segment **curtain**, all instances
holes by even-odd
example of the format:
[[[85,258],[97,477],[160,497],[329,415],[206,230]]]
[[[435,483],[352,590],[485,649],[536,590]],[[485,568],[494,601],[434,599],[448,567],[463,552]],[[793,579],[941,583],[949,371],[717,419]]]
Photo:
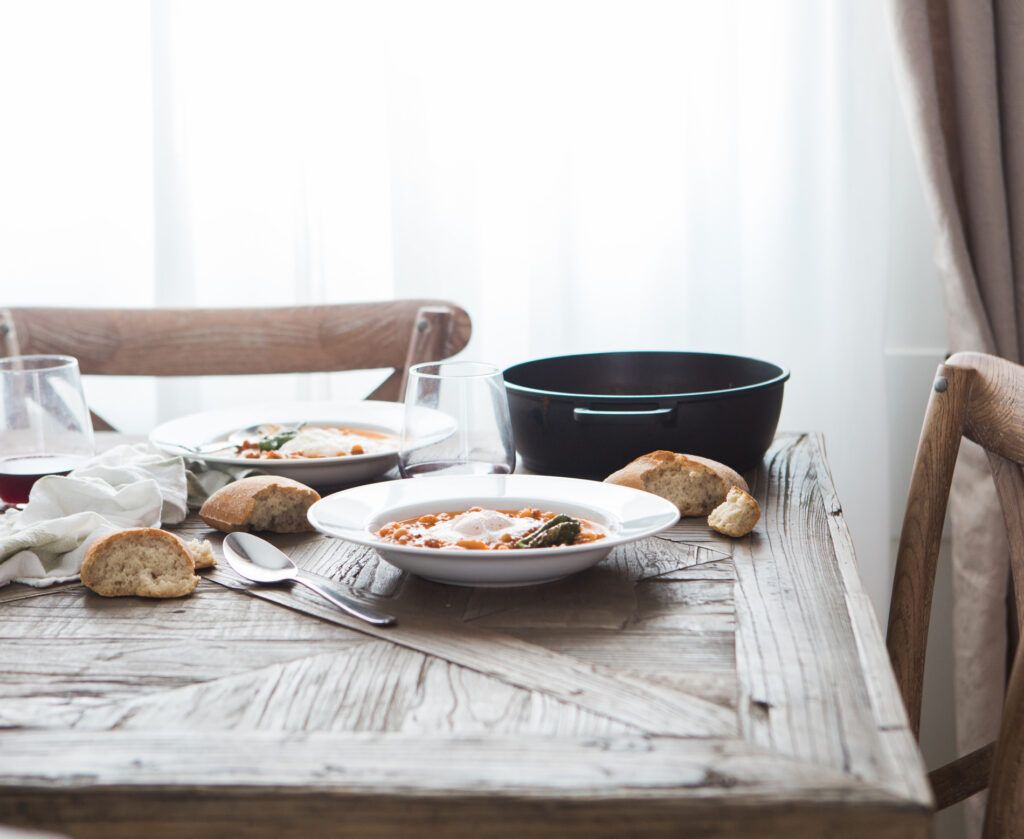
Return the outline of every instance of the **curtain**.
[[[753,355],[791,368],[780,429],[823,431],[869,593],[884,618],[891,575],[892,510],[902,507],[906,476],[888,468],[893,427],[915,440],[927,391],[895,410],[892,396],[915,390],[892,359],[932,358],[946,343],[926,248],[930,233],[893,84],[883,16],[876,4],[813,0],[553,2],[195,2],[107,0],[89,4],[45,1],[0,5],[0,72],[15,83],[0,88],[0,110],[9,129],[0,136],[0,284],[7,304],[218,306],[334,302],[416,296],[451,298],[468,308],[475,327],[465,355],[503,365],[551,355],[602,350],[702,350]],[[361,397],[373,384],[323,376],[251,382],[138,384],[87,381],[87,397],[119,427],[141,431],[176,413],[281,398]]]
[[[1019,362],[1024,361],[1024,6],[1015,0],[980,3],[969,0],[890,0],[889,11],[900,58],[900,75],[917,156],[926,176],[929,200],[938,224],[937,260],[944,286],[952,350],[982,350]],[[1006,665],[1006,598],[1008,559],[1003,523],[986,459],[978,447],[967,443],[958,466],[949,507],[953,529],[954,621],[958,744],[962,754],[986,744],[998,733]],[[976,800],[969,815],[971,834],[978,835],[983,804]]]

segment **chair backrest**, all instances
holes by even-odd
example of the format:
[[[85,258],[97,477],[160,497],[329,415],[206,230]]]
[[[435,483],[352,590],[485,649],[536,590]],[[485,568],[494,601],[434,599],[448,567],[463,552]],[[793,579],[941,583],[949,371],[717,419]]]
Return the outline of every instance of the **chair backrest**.
[[[0,310],[0,355],[33,354],[63,354],[76,356],[85,375],[184,376],[319,372],[390,368],[394,371],[368,398],[399,400],[410,365],[447,358],[465,348],[472,329],[468,313],[450,301],[410,299],[378,302],[267,308],[182,309],[118,309],[10,308]]]
[[[899,547],[890,608],[887,639],[889,653],[914,732],[919,733],[927,637],[939,549],[954,468],[963,436],[987,450],[1007,530],[1018,623],[1024,613],[1024,367],[993,356],[967,352],[955,354],[937,368],[915,459]],[[975,758],[980,770],[965,762],[952,774],[963,782],[962,789],[946,794],[946,784],[936,785],[937,772],[932,773],[933,787],[942,807],[984,788],[991,767],[985,836],[1009,835],[997,832],[999,824],[1021,824],[1024,817],[1024,774],[1018,762],[1024,746],[1024,660],[1018,648],[1008,685],[1000,733],[994,748],[983,748],[955,763]]]

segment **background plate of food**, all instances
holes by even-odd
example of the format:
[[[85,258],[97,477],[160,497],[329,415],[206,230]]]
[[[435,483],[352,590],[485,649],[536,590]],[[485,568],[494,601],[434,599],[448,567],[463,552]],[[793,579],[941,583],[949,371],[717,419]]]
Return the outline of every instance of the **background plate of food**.
[[[652,493],[589,480],[531,475],[472,475],[384,481],[337,492],[315,503],[308,511],[309,523],[325,534],[375,548],[389,564],[436,582],[472,586],[522,586],[553,581],[593,566],[619,546],[659,532],[677,522],[679,511],[672,503]]]
[[[288,477],[316,488],[333,487],[378,477],[396,465],[404,410],[403,404],[378,401],[327,401],[251,405],[187,415],[162,424],[151,432],[149,441],[162,450],[223,466],[247,466],[267,473]],[[450,435],[455,429],[454,419],[442,413],[421,408],[427,417],[426,432],[416,444],[425,445]]]

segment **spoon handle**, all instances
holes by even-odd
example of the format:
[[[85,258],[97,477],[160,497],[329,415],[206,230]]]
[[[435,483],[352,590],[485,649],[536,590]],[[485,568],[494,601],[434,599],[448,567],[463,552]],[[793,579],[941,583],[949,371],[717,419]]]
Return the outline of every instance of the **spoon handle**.
[[[340,609],[356,617],[375,625],[384,626],[389,626],[396,623],[396,617],[384,614],[365,606],[346,596],[333,587],[320,582],[313,577],[304,573],[300,573],[295,576],[294,580],[320,595]]]
[[[234,444],[224,441],[196,446],[190,446],[174,442],[159,440],[152,440],[153,444],[160,448],[172,448],[185,452],[189,455],[200,456],[206,455],[225,450],[234,448]]]

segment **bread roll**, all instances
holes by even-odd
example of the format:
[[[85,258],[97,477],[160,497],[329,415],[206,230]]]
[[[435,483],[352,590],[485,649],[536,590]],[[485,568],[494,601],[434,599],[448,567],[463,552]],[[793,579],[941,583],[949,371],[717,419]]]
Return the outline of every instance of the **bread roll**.
[[[207,565],[216,563],[209,542],[186,542],[173,534],[156,528],[136,528],[116,532],[94,542],[87,550],[80,572],[83,584],[98,594],[109,597],[134,595],[160,598],[179,597],[191,593],[200,579],[195,573],[196,563],[193,550],[200,555],[200,560]]]
[[[304,532],[313,530],[306,517],[306,511],[321,497],[313,489],[296,481],[278,476],[265,475],[245,478],[226,485],[209,497],[199,511],[200,517],[209,525],[225,532],[242,531],[268,531],[280,533]]]
[[[753,529],[760,517],[760,509],[756,500],[746,492],[735,486],[730,488],[725,501],[711,512],[708,518],[708,525],[718,532],[731,537],[743,537]]]
[[[648,491],[665,498],[677,506],[682,516],[706,516],[724,502],[730,487],[738,487],[748,493],[749,488],[741,475],[725,465],[709,459],[659,450],[642,456],[606,478],[606,482]]]

